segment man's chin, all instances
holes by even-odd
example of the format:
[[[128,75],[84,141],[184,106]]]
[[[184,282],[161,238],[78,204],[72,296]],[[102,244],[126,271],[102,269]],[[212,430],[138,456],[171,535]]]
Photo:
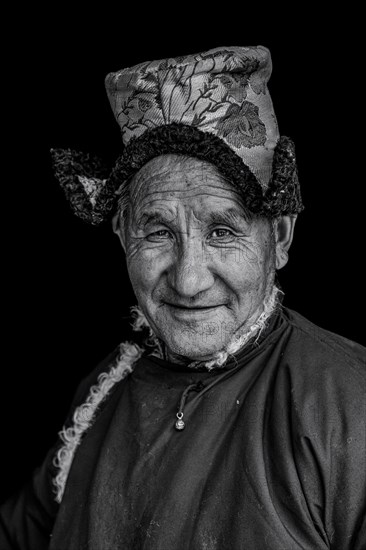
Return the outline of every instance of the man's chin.
[[[197,341],[193,338],[186,340],[182,338],[179,341],[167,339],[166,341],[166,345],[168,352],[168,356],[173,360],[184,363],[196,361],[209,361],[215,358],[218,352],[222,351],[225,345],[225,342],[221,342],[217,337],[207,338],[203,343],[201,339]]]
[[[215,357],[217,353],[223,350],[230,342],[236,328],[233,321],[225,312],[224,308],[219,308],[219,314],[214,315],[209,312],[202,312],[202,315],[193,313],[192,315],[187,314],[187,318],[177,319],[172,315],[160,315],[160,311],[155,317],[153,327],[154,332],[165,345],[170,357],[185,358],[184,362],[191,361],[209,361]]]

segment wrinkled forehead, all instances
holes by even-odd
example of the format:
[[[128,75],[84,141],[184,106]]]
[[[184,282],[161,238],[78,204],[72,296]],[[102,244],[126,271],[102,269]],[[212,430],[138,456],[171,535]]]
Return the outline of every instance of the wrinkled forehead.
[[[193,197],[202,198],[215,196],[224,199],[232,199],[236,202],[241,202],[241,195],[238,189],[226,179],[212,163],[193,157],[183,155],[167,154],[156,157],[148,162],[135,174],[130,183],[130,199],[132,204],[136,206],[147,201],[156,200],[160,197],[182,200]]]

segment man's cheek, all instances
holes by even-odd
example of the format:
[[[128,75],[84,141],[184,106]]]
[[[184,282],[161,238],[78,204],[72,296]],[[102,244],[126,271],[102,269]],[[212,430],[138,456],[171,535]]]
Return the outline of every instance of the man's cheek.
[[[158,267],[155,260],[144,255],[139,254],[132,258],[128,258],[127,263],[128,270],[130,278],[136,294],[142,294],[152,289],[158,277]]]

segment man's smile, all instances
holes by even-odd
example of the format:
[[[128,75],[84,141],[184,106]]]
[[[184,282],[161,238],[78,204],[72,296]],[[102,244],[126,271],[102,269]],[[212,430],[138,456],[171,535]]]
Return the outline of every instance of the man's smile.
[[[222,303],[220,304],[202,305],[193,305],[193,306],[182,304],[171,302],[165,302],[166,304],[174,308],[182,309],[201,310],[210,309],[218,307],[225,304]]]
[[[210,305],[209,306],[205,305],[188,306],[174,303],[165,303],[173,317],[181,319],[190,318],[204,317],[213,313],[213,312],[217,312],[218,309],[224,306],[224,304]]]

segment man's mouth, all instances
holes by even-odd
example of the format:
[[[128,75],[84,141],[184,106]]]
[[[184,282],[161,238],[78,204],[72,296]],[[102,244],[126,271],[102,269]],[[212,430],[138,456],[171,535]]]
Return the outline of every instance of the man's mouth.
[[[186,310],[207,310],[215,308],[220,306],[224,304],[201,305],[193,305],[195,306],[175,303],[172,303],[166,302],[167,305],[174,308]]]
[[[169,308],[174,315],[179,317],[188,316],[203,315],[207,313],[210,313],[216,310],[225,304],[221,304],[223,303],[218,304],[206,305],[200,304],[192,306],[193,305],[188,305],[177,303],[164,302]]]

